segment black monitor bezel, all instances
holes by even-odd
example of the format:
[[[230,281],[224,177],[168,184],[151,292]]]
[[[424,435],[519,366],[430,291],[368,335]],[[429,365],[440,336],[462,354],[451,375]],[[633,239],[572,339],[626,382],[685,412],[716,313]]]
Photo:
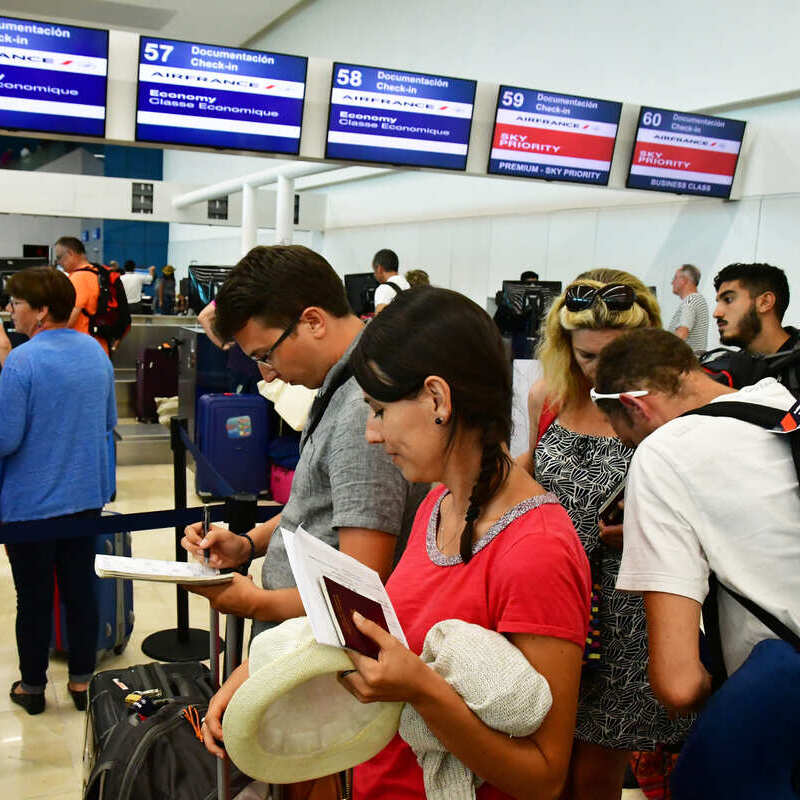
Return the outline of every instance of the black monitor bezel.
[[[334,61],[332,66],[328,99],[328,114],[325,133],[325,159],[329,161],[366,165],[390,166],[396,168],[415,170],[429,170],[449,172],[466,172],[475,113],[475,99],[477,91],[477,80],[455,76],[422,72],[401,68],[385,67],[341,61]],[[464,81],[473,83],[473,90],[472,109],[467,140],[467,151],[464,157],[464,167],[457,167],[435,166],[363,159],[348,159],[328,155],[329,142],[328,137],[330,131],[332,104],[332,92],[334,88],[334,76],[338,66],[346,66],[358,68],[402,72],[425,77]]]
[[[308,83],[308,67],[309,57],[293,54],[223,45],[216,43],[161,37],[139,34],[135,101],[134,108],[134,138],[136,142],[159,145],[163,150],[172,147],[189,148],[202,152],[235,152],[258,153],[290,157],[299,156],[300,146],[302,138]],[[303,83],[303,101],[301,107],[300,132],[297,141],[297,150],[292,152],[253,148],[206,145],[199,145],[195,143],[173,142],[167,142],[140,137],[138,117],[139,107],[140,68],[142,64],[142,40],[146,38],[151,40],[220,48],[230,50],[277,56],[284,56],[301,59],[305,62],[305,75]]]
[[[628,161],[628,169],[625,182],[625,188],[640,191],[666,193],[682,196],[702,197],[713,200],[729,200],[736,177],[739,166],[742,147],[747,128],[747,121],[726,117],[705,114],[698,112],[689,112],[646,105],[642,105],[639,110],[636,127]],[[721,119],[742,124],[742,135],[739,141],[740,145],[727,194],[723,196],[710,195],[702,192],[691,191],[677,192],[671,189],[665,188],[630,186],[631,171],[643,114],[646,110],[670,113],[688,114],[709,119]]]
[[[548,183],[564,183],[575,184],[590,187],[608,186],[614,162],[614,155],[619,134],[621,116],[623,105],[621,101],[608,100],[599,98],[552,91],[552,94],[572,98],[590,100],[598,102],[615,104],[619,106],[619,111],[609,167],[608,177],[604,183],[588,183],[583,181],[560,178],[545,178],[532,175],[520,175],[496,172],[491,169],[492,153],[492,143],[494,142],[498,111],[500,110],[499,103],[503,90],[518,90],[524,92],[544,92],[549,90],[534,89],[504,84],[500,84],[498,88],[495,110],[487,160],[487,175],[515,179],[536,180]]]

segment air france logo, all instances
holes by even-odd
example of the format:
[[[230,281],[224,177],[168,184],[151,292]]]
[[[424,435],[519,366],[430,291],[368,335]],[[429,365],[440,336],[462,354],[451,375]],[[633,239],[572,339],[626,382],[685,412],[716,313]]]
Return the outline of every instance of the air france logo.
[[[64,66],[72,66],[83,69],[89,69],[93,67],[93,63],[89,61],[77,61],[70,59],[59,61],[50,57],[27,54],[23,55],[19,54],[11,54],[0,52],[0,58],[3,58],[11,62],[16,61],[20,61],[39,64],[50,65],[57,67]]]

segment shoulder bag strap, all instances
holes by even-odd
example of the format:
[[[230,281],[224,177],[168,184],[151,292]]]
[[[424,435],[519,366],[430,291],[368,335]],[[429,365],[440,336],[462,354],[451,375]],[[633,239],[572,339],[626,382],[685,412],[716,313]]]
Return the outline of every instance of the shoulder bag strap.
[[[348,362],[334,379],[323,395],[318,393],[312,404],[309,414],[309,420],[308,425],[303,437],[304,442],[309,440],[325,413],[336,391],[347,382],[352,375],[352,372]]]

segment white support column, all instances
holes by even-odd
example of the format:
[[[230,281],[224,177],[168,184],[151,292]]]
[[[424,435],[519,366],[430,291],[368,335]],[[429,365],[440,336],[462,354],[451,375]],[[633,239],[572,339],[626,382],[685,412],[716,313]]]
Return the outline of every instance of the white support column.
[[[293,237],[294,207],[294,179],[280,174],[277,180],[276,216],[275,233],[275,243],[279,245],[288,245],[292,243]]]
[[[242,187],[242,208],[241,231],[241,252],[242,256],[246,255],[251,249],[257,245],[257,234],[258,230],[257,221],[256,191],[255,187],[245,182]]]

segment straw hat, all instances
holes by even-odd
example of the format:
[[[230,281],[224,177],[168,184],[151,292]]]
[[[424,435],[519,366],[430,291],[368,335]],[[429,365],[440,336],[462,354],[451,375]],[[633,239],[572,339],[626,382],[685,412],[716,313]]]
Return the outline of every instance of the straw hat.
[[[258,635],[252,642],[249,662],[250,676],[236,692],[224,714],[223,731],[226,750],[236,765],[249,776],[270,783],[292,783],[332,774],[364,762],[384,748],[396,734],[403,703],[360,703],[337,682],[337,673],[354,668],[344,649],[316,643],[307,617],[289,620]]]

